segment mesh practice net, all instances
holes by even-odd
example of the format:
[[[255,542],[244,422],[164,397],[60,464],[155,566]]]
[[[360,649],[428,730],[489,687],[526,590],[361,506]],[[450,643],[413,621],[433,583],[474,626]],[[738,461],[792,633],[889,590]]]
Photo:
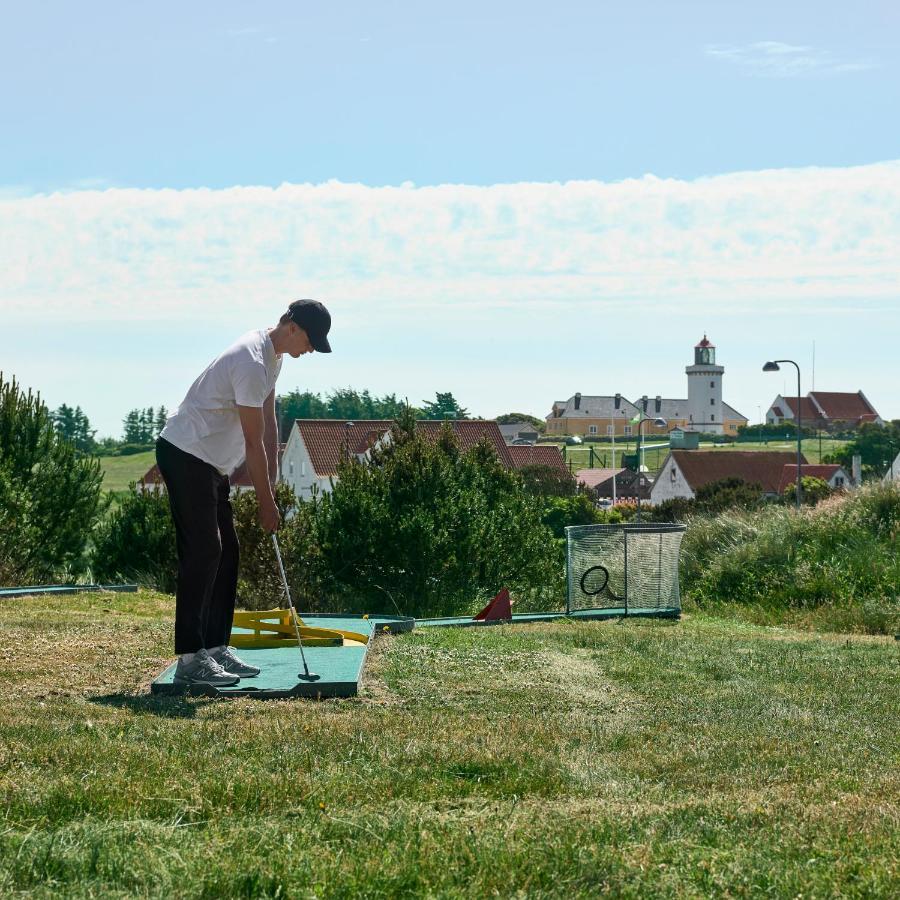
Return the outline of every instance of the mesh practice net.
[[[643,524],[570,526],[566,528],[567,546],[567,612],[593,609],[622,608],[625,613],[643,610],[680,610],[679,553],[685,525],[648,523]]]

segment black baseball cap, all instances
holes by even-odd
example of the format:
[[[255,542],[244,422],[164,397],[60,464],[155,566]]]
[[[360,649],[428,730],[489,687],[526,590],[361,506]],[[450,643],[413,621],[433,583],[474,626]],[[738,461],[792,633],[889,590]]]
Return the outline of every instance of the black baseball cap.
[[[316,352],[327,353],[332,352],[327,336],[331,326],[331,318],[330,314],[323,304],[311,299],[302,299],[292,302],[289,306],[287,315],[291,320],[305,331],[313,347]]]

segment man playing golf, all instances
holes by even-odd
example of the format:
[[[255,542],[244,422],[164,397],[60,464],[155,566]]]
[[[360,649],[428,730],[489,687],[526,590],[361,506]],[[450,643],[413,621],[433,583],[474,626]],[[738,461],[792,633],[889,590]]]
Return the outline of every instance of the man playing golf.
[[[285,352],[295,359],[309,352],[332,352],[327,336],[331,325],[330,314],[320,302],[306,299],[293,302],[275,327],[247,332],[211,363],[189,388],[185,398],[167,422],[156,443],[156,459],[166,487],[176,530],[178,562],[175,625],[175,651],[179,658],[174,678],[175,684],[227,687],[259,674],[259,669],[241,662],[229,645],[236,595],[239,549],[229,497],[229,477],[244,459],[257,496],[260,526],[273,534],[281,524],[272,489],[277,479],[279,437],[275,415],[275,385]]]

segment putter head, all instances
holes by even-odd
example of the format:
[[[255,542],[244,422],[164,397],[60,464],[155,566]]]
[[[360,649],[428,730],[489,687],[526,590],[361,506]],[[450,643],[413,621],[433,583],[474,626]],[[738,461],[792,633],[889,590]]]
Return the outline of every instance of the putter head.
[[[309,672],[302,672],[298,674],[298,679],[302,681],[315,681],[320,680],[321,676],[315,673]]]

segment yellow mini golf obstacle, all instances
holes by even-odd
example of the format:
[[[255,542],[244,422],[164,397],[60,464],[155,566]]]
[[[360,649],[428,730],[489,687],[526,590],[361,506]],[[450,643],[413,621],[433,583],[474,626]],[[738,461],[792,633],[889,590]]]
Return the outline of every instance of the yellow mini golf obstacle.
[[[291,609],[275,609],[263,611],[234,611],[231,645],[240,649],[271,649],[296,645],[296,635],[292,615],[297,615]],[[364,633],[350,630],[310,626],[297,616],[297,622],[304,645],[315,647],[367,646],[371,632]]]

